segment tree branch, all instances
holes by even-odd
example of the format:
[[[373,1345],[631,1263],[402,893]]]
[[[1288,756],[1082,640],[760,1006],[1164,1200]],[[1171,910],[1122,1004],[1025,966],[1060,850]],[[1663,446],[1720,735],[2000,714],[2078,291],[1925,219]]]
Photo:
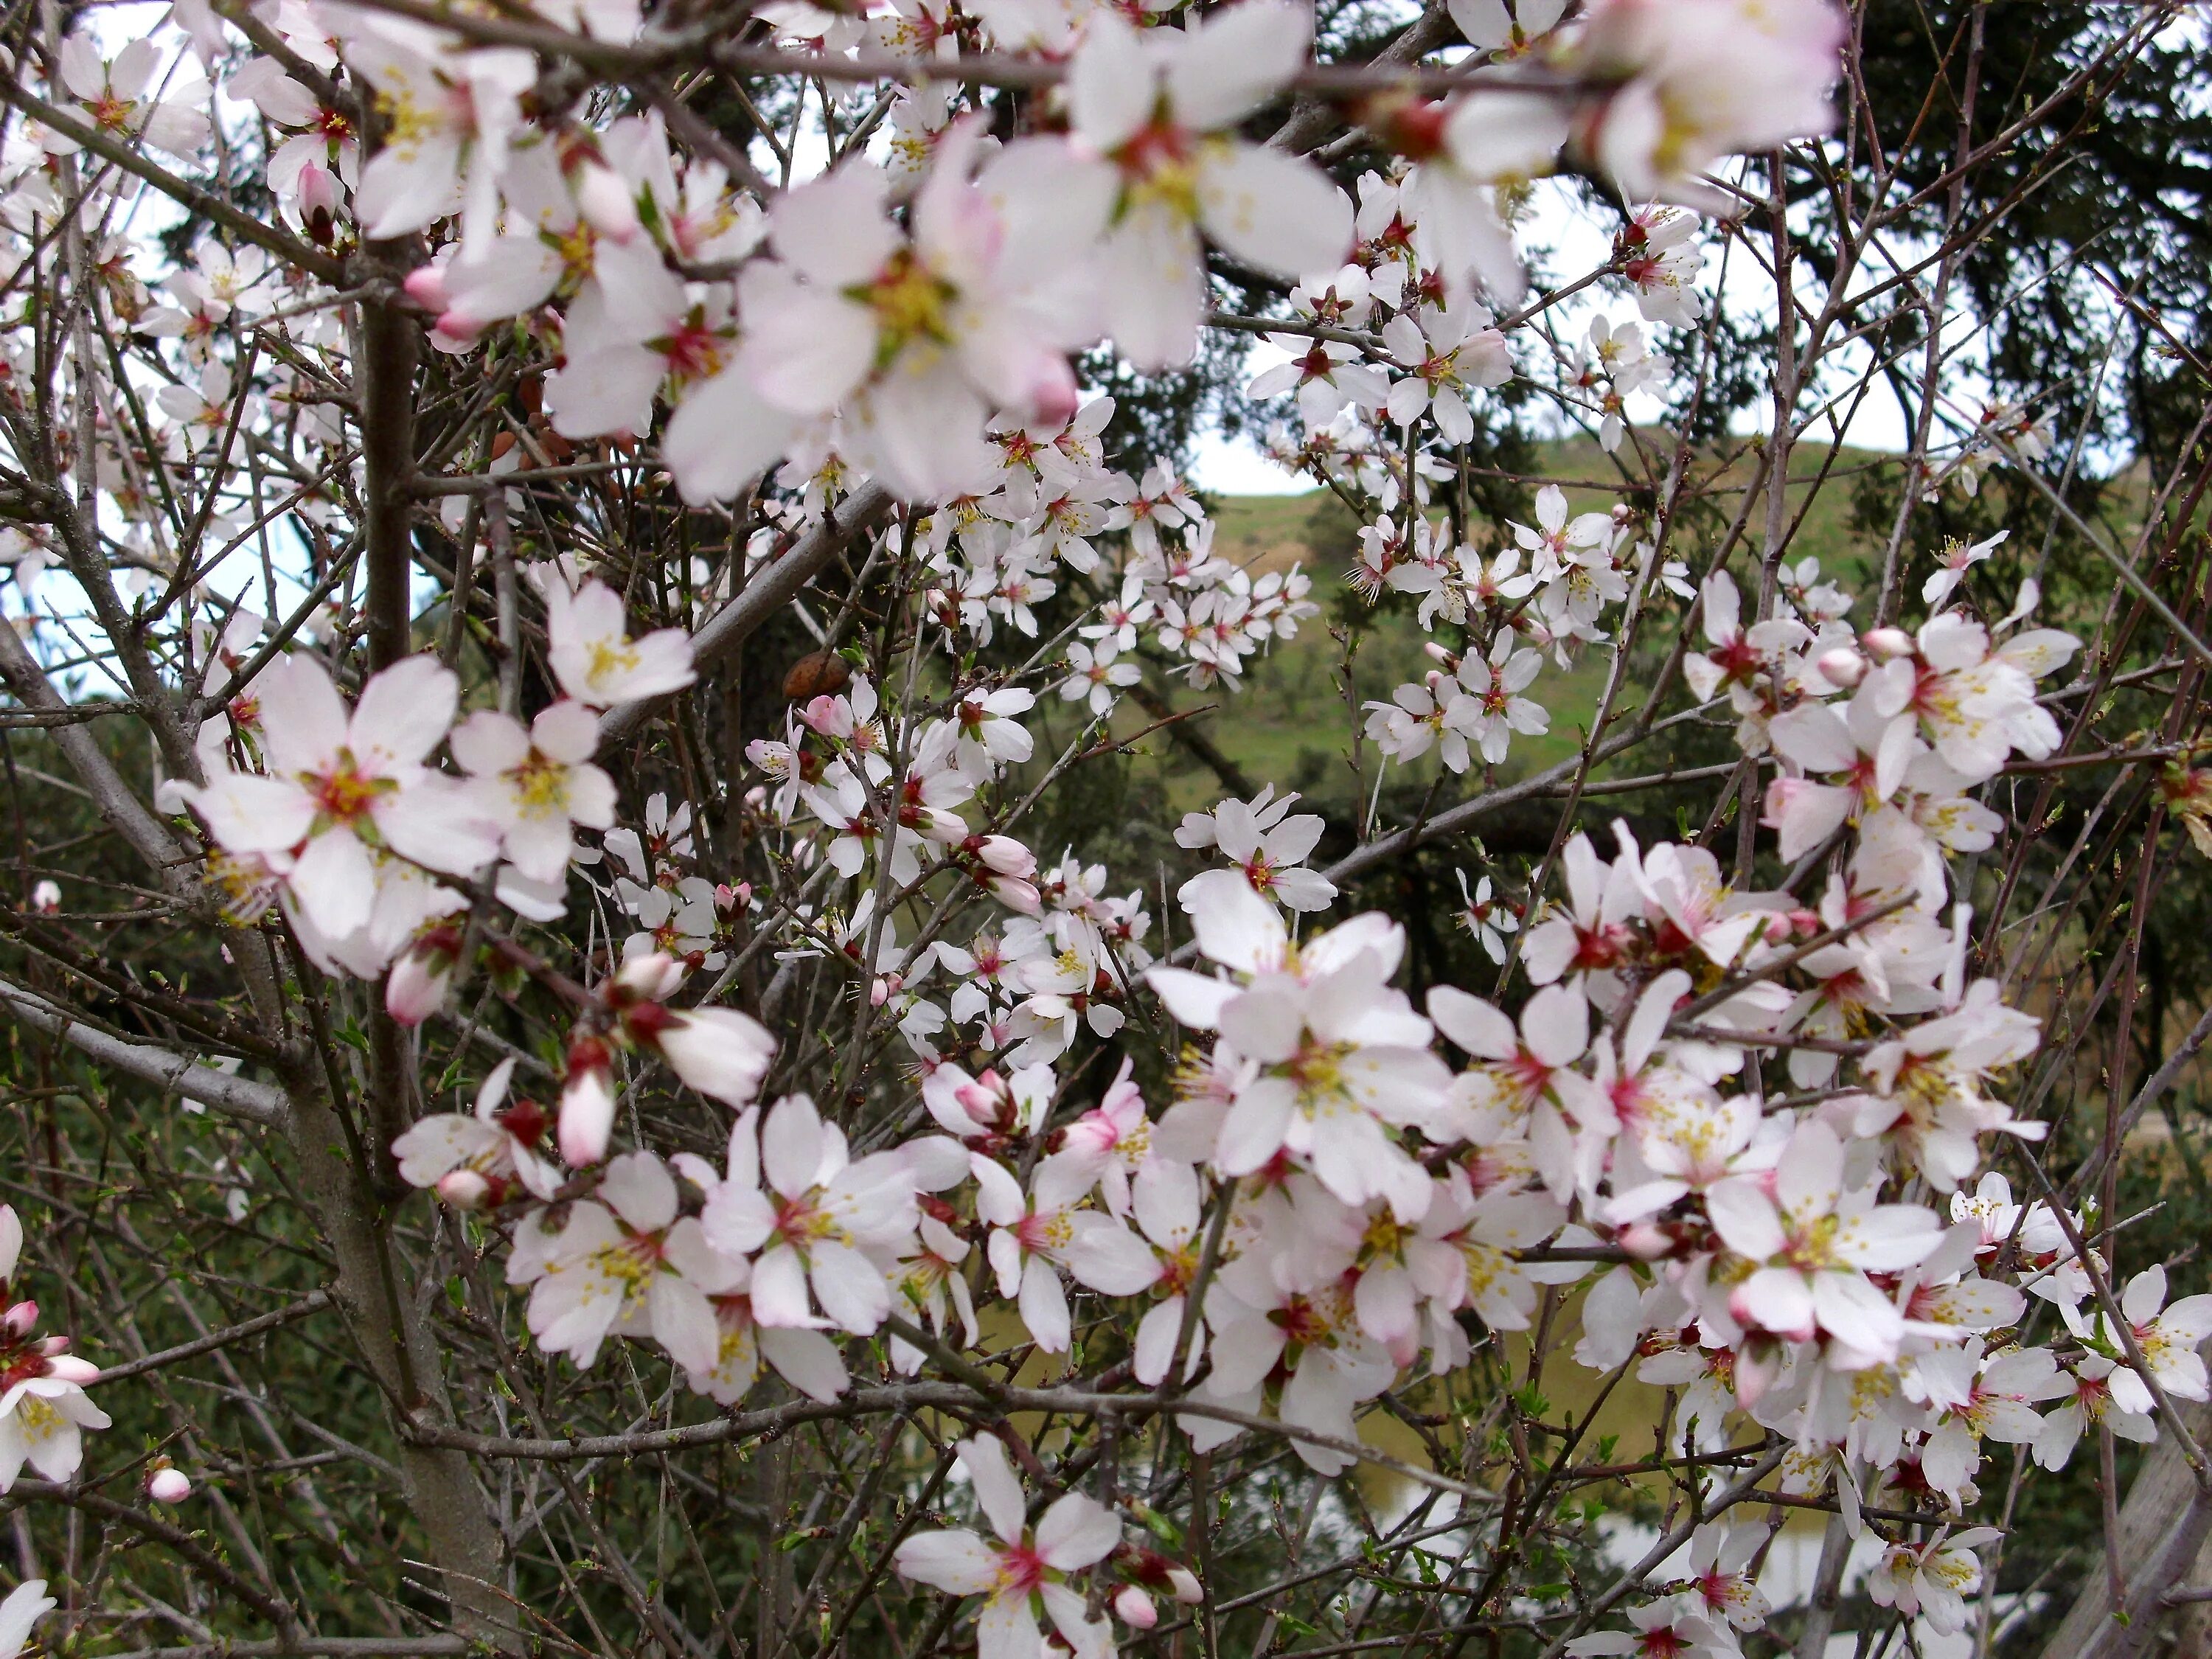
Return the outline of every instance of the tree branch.
[[[738,646],[787,603],[854,538],[872,528],[891,510],[896,500],[882,485],[871,481],[841,502],[836,514],[808,533],[747,583],[746,586],[692,636],[695,664],[702,675],[735,652]],[[603,741],[617,741],[635,732],[649,716],[672,699],[667,696],[623,703],[610,712],[601,725]]]
[[[63,1040],[103,1066],[229,1115],[268,1127],[286,1122],[291,1105],[284,1091],[269,1084],[236,1077],[161,1048],[115,1036],[82,1023],[77,1016],[21,987],[0,980],[0,1003],[26,1024]]]

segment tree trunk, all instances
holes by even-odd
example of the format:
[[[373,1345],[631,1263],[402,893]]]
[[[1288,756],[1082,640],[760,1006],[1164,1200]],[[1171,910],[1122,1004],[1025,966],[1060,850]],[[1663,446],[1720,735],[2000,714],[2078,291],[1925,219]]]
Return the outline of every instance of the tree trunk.
[[[407,1505],[424,1534],[428,1561],[442,1578],[457,1632],[495,1651],[512,1652],[519,1648],[517,1608],[504,1587],[503,1550],[489,1499],[462,1452],[416,1443],[408,1431],[412,1419],[450,1427],[453,1420],[436,1344],[409,1290],[414,1277],[394,1256],[380,1227],[373,1172],[359,1168],[339,1113],[310,1066],[303,1065],[289,1078],[292,1109],[288,1126],[297,1176],[337,1264],[336,1297],[362,1358],[391,1405]]]
[[[2172,1437],[2164,1434],[2146,1456],[2118,1516],[2120,1605],[2114,1607],[2112,1580],[2101,1553],[2081,1577],[2076,1601],[2042,1650],[2042,1659],[2129,1659],[2158,1650],[2184,1659],[2207,1659],[2212,1653],[2212,1622],[2200,1607],[2180,1613],[2167,1608],[2162,1599],[2171,1591],[2212,1580],[2212,1495],[2200,1488]],[[2212,1424],[2212,1407],[2189,1407],[2191,1432],[2201,1442]],[[2160,1644],[2160,1633],[2182,1637],[2179,1646]]]

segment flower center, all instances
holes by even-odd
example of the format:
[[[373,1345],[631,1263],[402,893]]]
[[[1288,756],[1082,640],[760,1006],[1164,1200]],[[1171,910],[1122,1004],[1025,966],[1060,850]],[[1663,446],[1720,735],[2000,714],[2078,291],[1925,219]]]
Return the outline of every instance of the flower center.
[[[592,642],[590,650],[589,678],[597,681],[611,675],[635,671],[640,664],[640,655],[624,642],[602,640]]]
[[[569,799],[568,767],[533,748],[526,760],[507,774],[517,803],[524,815],[531,817],[566,817]]]
[[[1340,1097],[1347,1092],[1342,1062],[1352,1050],[1350,1043],[1327,1044],[1308,1036],[1297,1053],[1282,1069],[1298,1086],[1305,1105],[1310,1111],[1316,1097]]]
[[[1841,1229],[1838,1217],[1826,1214],[1793,1233],[1784,1258],[1793,1267],[1807,1273],[1826,1270],[1843,1265],[1837,1243]]]
[[[823,1242],[844,1243],[848,1239],[844,1230],[834,1214],[817,1205],[815,1188],[800,1198],[788,1200],[778,1207],[776,1226],[778,1234],[794,1247],[803,1250],[808,1245]]]
[[[879,331],[878,365],[885,367],[909,343],[919,340],[948,343],[951,337],[948,314],[957,292],[915,257],[911,250],[901,249],[890,258],[869,283],[852,292],[852,297],[868,306],[875,314]]]
[[[1413,1229],[1401,1224],[1392,1212],[1385,1208],[1369,1218],[1362,1234],[1360,1258],[1363,1263],[1382,1261],[1402,1261],[1406,1240],[1413,1236]]]
[[[376,799],[394,788],[391,780],[362,775],[349,750],[341,750],[336,765],[328,773],[308,779],[310,793],[325,824],[352,823],[368,814]]]
[[[1064,1211],[1031,1212],[1017,1223],[1014,1231],[1018,1241],[1025,1250],[1047,1255],[1064,1249],[1071,1242],[1073,1230],[1071,1220]]]
[[[1191,133],[1161,114],[1132,137],[1113,155],[1124,177],[1128,204],[1159,204],[1183,219],[1194,219],[1197,213],[1197,151]]]
[[[996,1577],[991,1594],[993,1600],[1025,1599],[1047,1581],[1048,1569],[1040,1554],[1028,1545],[1012,1545],[1000,1547]]]
[[[721,368],[727,342],[721,333],[706,325],[702,313],[696,309],[671,333],[651,343],[666,360],[669,373],[682,380],[709,378]]]

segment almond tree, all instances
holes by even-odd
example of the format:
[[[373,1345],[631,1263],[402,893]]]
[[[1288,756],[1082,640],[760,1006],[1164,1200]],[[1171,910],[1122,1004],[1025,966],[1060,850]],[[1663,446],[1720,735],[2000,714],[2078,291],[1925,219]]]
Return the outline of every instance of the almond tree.
[[[2186,1224],[2126,1203],[2196,1155],[2176,1106],[2212,1024],[2164,966],[2160,905],[2197,887],[2207,828],[2203,365],[2132,268],[2062,267],[1992,291],[1990,260],[2101,122],[2195,38],[2178,3],[2099,16],[2022,92],[1994,78],[2007,13],[1941,8],[1920,81],[1883,79],[1897,9],[1810,0],[1462,0],[1413,7],[672,0],[469,8],[439,0],[187,1],[6,15],[0,748],[10,785],[7,1205],[0,1209],[0,1478],[17,1546],[0,1640],[109,1655],[836,1654],[1823,1654],[1830,1641],[2138,1652],[2186,1596],[2212,1526],[2205,1337]],[[1347,574],[1239,560],[1203,495],[1140,422],[1260,340],[1232,413],[1357,529]],[[2032,292],[2062,287],[2191,412],[2185,441],[2112,443],[2103,368],[2021,387],[2005,343]],[[1288,656],[1329,657],[1341,713],[1317,775],[1280,775],[1237,715],[1291,696]]]

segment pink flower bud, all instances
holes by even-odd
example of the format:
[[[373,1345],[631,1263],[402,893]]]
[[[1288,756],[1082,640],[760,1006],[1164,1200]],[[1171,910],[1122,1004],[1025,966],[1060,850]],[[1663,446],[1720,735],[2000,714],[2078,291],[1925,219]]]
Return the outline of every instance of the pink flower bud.
[[[1022,843],[1008,836],[993,835],[970,837],[965,843],[966,849],[975,854],[988,869],[1000,875],[1026,878],[1035,875],[1037,866],[1033,853]]]
[[[56,913],[61,908],[62,895],[60,886],[52,879],[46,879],[36,883],[31,896],[31,907],[36,913],[49,915]]]
[[[1832,684],[1845,690],[1856,686],[1864,677],[1868,665],[1864,657],[1846,647],[1838,647],[1824,653],[1815,660],[1814,668]]]
[[[1204,1601],[1204,1591],[1195,1574],[1185,1567],[1173,1566],[1169,1569],[1168,1577],[1176,1600],[1183,1605],[1197,1605]]]
[[[1755,1341],[1737,1353],[1734,1370],[1738,1402],[1746,1411],[1753,1407],[1780,1374],[1782,1352],[1781,1345]],[[1809,1331],[1802,1340],[1811,1340]]]
[[[1649,1221],[1630,1224],[1620,1229],[1616,1236],[1617,1242],[1632,1256],[1644,1261],[1657,1260],[1668,1255],[1673,1248],[1673,1242],[1662,1230]]]
[[[961,1107],[977,1125],[988,1127],[997,1121],[1005,1087],[994,1072],[988,1069],[973,1082],[958,1085],[953,1092]]]
[[[640,1000],[659,1002],[673,993],[681,982],[684,970],[681,961],[665,952],[650,952],[625,960],[614,981],[614,1000],[618,1003]]]
[[[147,1494],[156,1502],[172,1505],[182,1503],[191,1496],[193,1491],[192,1483],[184,1473],[173,1468],[163,1468],[152,1472],[146,1483]]]
[[[587,1036],[576,1039],[570,1047],[567,1078],[559,1105],[556,1139],[562,1158],[573,1168],[582,1168],[605,1158],[617,1110],[610,1059],[604,1043]]]
[[[627,243],[637,232],[640,227],[633,191],[621,175],[602,164],[587,161],[577,169],[574,182],[575,201],[580,216],[600,234],[617,243]]]
[[[697,1008],[674,1014],[657,1036],[658,1052],[684,1084],[705,1095],[741,1109],[756,1097],[775,1054],[776,1042],[763,1025],[738,1010],[721,1008]]]
[[[489,1182],[477,1171],[467,1169],[457,1169],[447,1173],[435,1183],[435,1191],[441,1200],[457,1211],[471,1212],[483,1207],[490,1192]]]
[[[387,1013],[403,1027],[416,1027],[439,1011],[446,1001],[455,960],[452,948],[442,948],[426,938],[403,954],[392,968],[386,982],[385,999]]]
[[[1065,359],[1054,355],[1042,358],[1034,367],[1030,377],[1029,397],[1031,412],[1039,422],[1058,425],[1072,419],[1080,405],[1080,392],[1073,373]]]
[[[1911,654],[1915,647],[1911,636],[1900,629],[1893,626],[1869,629],[1862,636],[1862,643],[1869,653],[1877,659],[1886,661]]]
[[[1123,1586],[1114,1596],[1112,1604],[1115,1616],[1134,1629],[1149,1630],[1158,1623],[1158,1612],[1150,1596],[1139,1587],[1132,1584]]]
[[[1041,915],[1042,906],[1038,890],[1033,883],[1010,877],[993,877],[984,884],[1000,903],[1018,914],[1032,916]]]
[[[3,1316],[0,1316],[0,1326],[9,1338],[19,1340],[27,1336],[35,1327],[38,1316],[38,1306],[35,1301],[27,1300],[9,1307]]]
[[[402,285],[408,296],[428,311],[442,313],[449,309],[451,303],[447,282],[446,267],[441,264],[428,264],[416,268],[409,273]]]
[[[328,233],[328,222],[335,218],[340,204],[339,184],[334,173],[327,167],[311,161],[302,167],[297,177],[297,210],[300,220],[321,241]]]

